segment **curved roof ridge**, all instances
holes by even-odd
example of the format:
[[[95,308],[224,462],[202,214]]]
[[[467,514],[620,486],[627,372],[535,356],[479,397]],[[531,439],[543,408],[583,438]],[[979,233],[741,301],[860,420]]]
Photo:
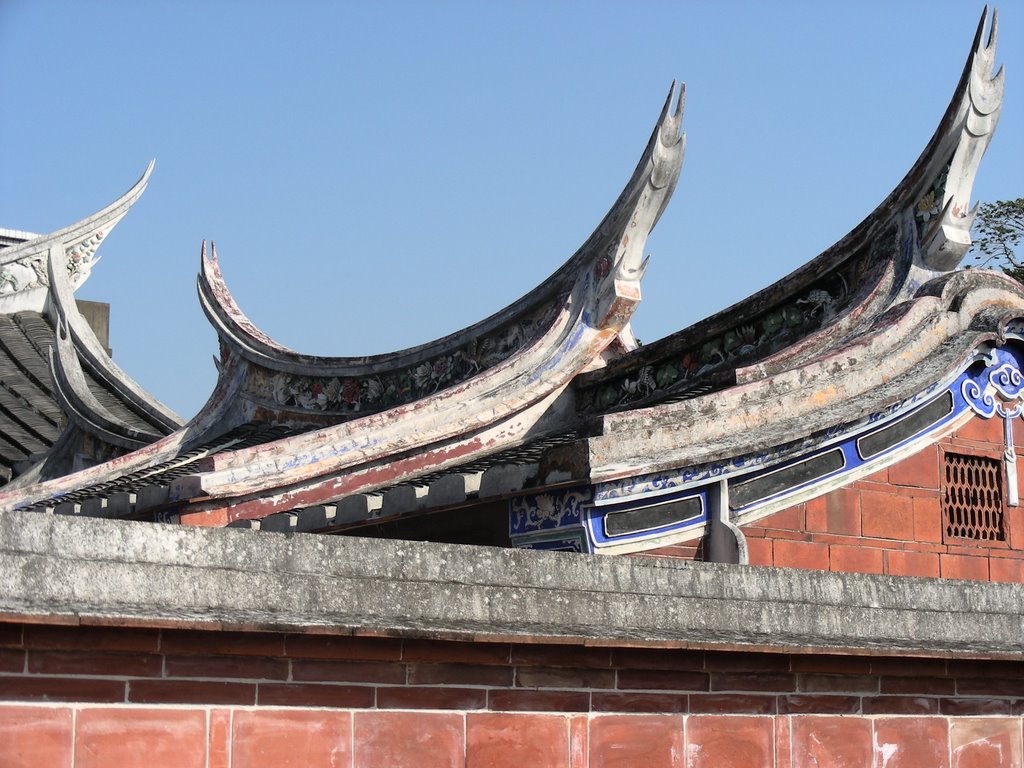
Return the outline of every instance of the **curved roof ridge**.
[[[146,189],[155,161],[151,161],[138,181],[126,192],[103,209],[73,224],[48,234],[34,237],[23,242],[0,249],[0,312],[10,313],[23,310],[44,311],[49,283],[46,262],[50,249],[55,245],[61,245],[67,258],[64,265],[75,290],[87,279],[96,260],[94,256],[101,242],[125,215]]]
[[[88,408],[90,403],[100,404],[89,391],[84,377],[76,374],[84,369],[152,428],[140,432],[155,439],[170,433],[182,426],[184,420],[137,383],[113,361],[78,308],[69,276],[60,267],[65,249],[56,242],[51,245],[48,255],[48,269],[54,326],[57,332],[55,371],[65,377],[63,383],[72,389],[61,394],[70,395],[79,406]],[[136,427],[128,424],[100,406],[102,410],[96,412],[96,423],[103,423],[109,419],[116,421],[125,435],[141,431]],[[62,324],[67,338],[62,340]],[[81,427],[89,432],[89,427],[82,423]]]
[[[681,131],[683,100],[680,90],[674,111],[670,107],[675,88],[629,185],[601,225],[559,274],[560,300],[531,308],[537,316],[488,367],[481,365],[463,379],[447,383],[437,381],[412,401],[380,404],[378,411],[362,410],[342,422],[327,413],[332,423],[320,429],[208,457],[195,473],[175,481],[174,501],[193,498],[197,491],[222,503],[228,498],[246,498],[274,488],[308,499],[334,497],[338,480],[363,484],[388,482],[374,475],[374,464],[421,446],[430,446],[442,463],[514,445],[551,411],[553,403],[575,375],[593,362],[623,331],[640,299],[639,283],[644,271],[643,251],[648,236],[672,192],[682,164],[685,145]],[[249,403],[239,400],[240,392],[261,369],[224,339],[217,391],[200,416],[166,439],[103,465],[8,498],[0,493],[0,506],[21,508],[145,468],[249,415],[258,421],[280,421],[267,404],[253,406],[253,391],[247,391]],[[396,467],[407,475],[422,472],[422,467]],[[242,503],[234,512],[239,516],[255,514]],[[293,373],[270,371],[274,375],[303,378]]]
[[[616,227],[618,220],[634,206],[643,189],[649,185],[655,189],[668,188],[651,222],[652,229],[660,217],[678,179],[678,169],[673,168],[675,145],[686,138],[679,135],[686,87],[673,82],[652,133],[633,173],[613,205],[581,247],[559,268],[535,288],[509,305],[479,322],[435,340],[389,353],[350,357],[331,357],[303,354],[278,343],[257,328],[239,307],[224,281],[215,249],[209,259],[203,242],[198,289],[204,311],[222,339],[244,357],[267,368],[306,375],[357,376],[410,365],[472,342],[536,310],[539,305],[557,301],[556,296],[566,294],[581,273],[593,268],[608,255],[593,246],[605,239],[605,232]],[[640,260],[628,249],[629,264],[617,264],[619,269],[642,273]]]
[[[128,424],[116,416],[101,403],[90,389],[81,365],[71,334],[67,318],[59,315],[56,319],[56,346],[50,348],[50,365],[55,397],[68,418],[84,431],[118,447],[133,450],[155,441],[164,435],[159,432],[139,429]]]
[[[992,76],[998,20],[985,9],[981,17],[962,74],[938,126],[911,169],[884,200],[850,232],[819,255],[767,287],[694,324],[632,352],[579,379],[582,409],[593,411],[648,404],[690,388],[707,376],[749,379],[794,364],[863,329],[895,302],[910,299],[919,284],[955,267],[970,244],[969,229],[974,214],[968,207],[974,176],[997,122],[1003,89],[1002,69]],[[988,23],[990,35],[983,37]]]

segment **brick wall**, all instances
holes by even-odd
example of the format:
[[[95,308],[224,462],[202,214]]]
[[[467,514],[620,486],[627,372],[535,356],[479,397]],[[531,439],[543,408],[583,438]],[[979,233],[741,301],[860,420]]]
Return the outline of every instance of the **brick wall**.
[[[999,459],[1004,451],[1003,420],[974,418],[950,435],[893,465],[845,487],[771,515],[743,528],[749,545],[750,564],[852,572],[1014,582],[1024,582],[1024,507],[1010,507],[1003,505],[1006,541],[983,542],[946,536],[942,500],[945,480],[942,471],[945,452]],[[703,559],[700,548],[692,544],[661,548],[645,554],[690,559]],[[1015,432],[1018,453],[1024,454],[1024,424],[1018,423]],[[1024,456],[1018,474],[1019,493],[1024,500]]]
[[[888,765],[1023,765],[1024,661],[769,654],[744,652],[453,642],[317,635],[40,626],[0,624],[0,766],[333,766],[621,766],[646,765],[815,766],[870,765],[888,755]]]

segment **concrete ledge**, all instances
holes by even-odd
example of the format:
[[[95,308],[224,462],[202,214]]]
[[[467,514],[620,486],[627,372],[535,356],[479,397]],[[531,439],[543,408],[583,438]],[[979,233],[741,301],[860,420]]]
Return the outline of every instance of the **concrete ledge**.
[[[1024,589],[1017,585],[835,573],[553,553],[369,539],[198,528],[28,513],[0,512],[0,620],[152,626],[177,626],[504,641],[808,651],[1024,658]]]

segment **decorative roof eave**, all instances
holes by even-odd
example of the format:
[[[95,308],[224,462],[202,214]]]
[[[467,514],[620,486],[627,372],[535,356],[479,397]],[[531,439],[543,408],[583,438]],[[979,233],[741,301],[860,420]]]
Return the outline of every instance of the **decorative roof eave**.
[[[977,205],[971,208],[971,196],[975,175],[997,125],[1002,105],[1005,79],[1003,66],[993,75],[998,28],[998,12],[993,9],[988,37],[984,40],[984,31],[987,14],[987,7],[979,23],[972,54],[968,61],[961,83],[961,90],[966,80],[966,89],[961,97],[956,121],[957,129],[950,132],[957,142],[949,167],[941,200],[935,202],[942,215],[930,223],[923,234],[921,258],[925,266],[936,271],[954,270],[971,246],[970,228],[977,212]]]
[[[330,499],[340,474],[414,450],[442,450],[446,441],[470,440],[477,433],[509,420],[538,401],[556,395],[624,330],[640,297],[639,283],[644,267],[641,261],[646,238],[663,211],[681,168],[684,144],[681,134],[682,90],[674,108],[670,111],[672,92],[636,172],[614,209],[571,261],[573,268],[563,279],[572,281],[555,307],[540,307],[549,320],[525,345],[491,367],[420,399],[312,432],[211,458],[213,469],[193,477],[191,494],[225,500],[253,495],[268,496],[274,489],[294,495],[302,488],[302,505]],[[475,451],[498,451],[523,437],[499,434],[493,444],[470,447],[460,458],[469,459]]]
[[[59,397],[71,416],[81,428],[125,448],[134,449],[164,437],[182,426],[182,419],[138,384],[113,361],[80,311],[74,298],[72,281],[60,265],[64,262],[65,252],[61,244],[54,242],[49,250],[48,261],[52,322],[57,334],[56,354],[51,354],[51,366]],[[153,428],[142,431],[123,422],[101,405],[89,389],[83,369]]]
[[[618,198],[592,234],[573,256],[536,288],[505,308],[478,323],[431,342],[390,353],[355,357],[322,357],[296,352],[274,341],[255,326],[238,306],[223,279],[215,251],[212,258],[206,258],[205,242],[197,286],[203,308],[222,340],[244,358],[273,371],[282,371],[300,375],[348,377],[375,375],[416,364],[465,346],[524,316],[532,314],[541,306],[561,303],[588,274],[597,270],[607,273],[615,263],[619,279],[639,280],[643,271],[641,262],[646,236],[658,221],[676,185],[686,137],[680,135],[684,90],[680,85],[675,111],[671,106],[677,85],[673,83],[651,137],[633,173]],[[641,200],[644,194],[654,195],[657,201]],[[641,235],[625,231],[627,223]]]
[[[646,346],[579,378],[576,391],[595,395],[580,398],[586,410],[599,411],[598,388],[639,386],[645,367],[651,380],[648,394],[627,396],[628,403],[612,402],[611,407],[648,405],[691,387],[695,381],[654,383],[657,369],[669,362],[693,358],[697,377],[713,369],[715,374],[759,370],[766,374],[798,365],[864,328],[895,302],[910,297],[918,284],[955,267],[970,244],[969,229],[974,213],[968,210],[974,176],[997,122],[1003,89],[1003,70],[992,76],[998,21],[993,11],[988,41],[983,40],[988,14],[987,8],[980,20],[964,70],[947,109],[926,148],[891,194],[848,234],[816,258],[774,284],[692,326]],[[756,332],[773,317],[801,304],[819,313],[819,320],[783,345],[754,345],[757,349],[727,361],[722,347],[732,344],[741,351],[749,332]],[[842,272],[855,270],[857,291],[847,291],[849,280]],[[830,281],[843,287],[842,292],[832,288]]]
[[[926,285],[919,306],[900,305],[871,334],[818,367],[805,366],[770,383],[761,382],[674,406],[666,405],[608,417],[590,426],[600,434],[578,438],[570,433],[531,453],[529,461],[496,457],[485,467],[464,463],[425,479],[415,490],[398,485],[340,498],[331,504],[261,519],[260,530],[340,530],[517,494],[549,493],[570,486],[596,486],[607,505],[632,493],[654,497],[687,487],[696,494],[727,475],[733,483],[743,475],[791,462],[882,422],[888,415],[906,413],[933,398],[990,348],[1001,346],[1011,334],[1019,340],[1024,308],[1024,293],[1015,283],[996,273],[971,271],[948,274]],[[601,543],[601,553],[641,551],[701,536],[705,526],[684,525],[614,543]],[[822,493],[820,482],[794,496],[790,493],[775,501],[753,505],[755,518]],[[912,444],[870,460],[853,471],[866,475],[920,447],[920,439]],[[707,427],[707,420],[730,418],[734,415],[731,435]],[[965,414],[943,424],[942,432],[957,427]],[[911,347],[920,334],[929,337],[923,350]],[[723,398],[729,417],[712,411]],[[659,466],[660,458],[675,455],[674,466]],[[758,421],[765,408],[772,409],[768,418]],[[901,359],[909,348],[913,358]]]
[[[191,486],[197,494],[222,497],[309,485],[309,497],[330,493],[331,482],[355,464],[365,465],[423,447],[440,449],[438,442],[465,434],[463,457],[475,450],[495,451],[527,437],[526,432],[543,416],[530,410],[532,405],[551,403],[576,373],[590,363],[624,329],[639,298],[640,260],[646,237],[666,205],[681,167],[684,144],[681,134],[682,92],[672,112],[670,99],[629,188],[633,209],[621,210],[616,230],[595,232],[580,253],[604,243],[612,253],[599,253],[594,268],[584,271],[556,311],[546,334],[484,374],[411,404],[296,437],[204,459],[205,472],[176,482],[171,495]],[[243,420],[239,394],[255,366],[224,343],[217,386],[207,405],[185,426],[163,439],[107,463],[13,493],[0,493],[0,509],[22,509],[94,488],[99,496],[107,483],[131,475],[134,479],[156,473],[185,450]],[[492,427],[496,438],[491,444],[474,443],[471,434]],[[622,243],[622,231],[634,223],[643,236]],[[601,256],[608,256],[608,274],[601,272]],[[501,424],[526,425],[503,431]],[[399,481],[391,477],[376,484]],[[421,467],[412,474],[431,470]]]
[[[97,497],[102,494],[101,487],[127,476],[142,477],[158,472],[162,465],[175,459],[206,436],[214,433],[225,421],[232,408],[241,380],[242,363],[237,356],[229,355],[219,365],[220,373],[216,386],[207,403],[186,425],[169,435],[134,451],[93,467],[27,487],[11,490],[0,488],[0,510],[18,510],[51,500],[57,505],[68,494],[85,489],[96,488]]]
[[[513,447],[517,447],[552,431],[552,412],[558,410],[557,402],[563,390],[559,388],[543,398],[479,430],[428,446],[378,460],[363,462],[346,471],[283,487],[259,489],[252,493],[233,495],[227,504],[222,496],[211,496],[208,491],[210,480],[216,473],[191,475],[174,481],[167,490],[169,521],[206,524],[229,524],[241,521],[258,521],[275,514],[286,513],[343,499],[355,500],[356,495],[365,498],[374,495],[376,489],[390,489],[411,479],[465,465]],[[372,522],[381,516],[373,508],[365,507],[366,514],[362,518],[349,521],[354,524]],[[219,467],[227,454],[214,454],[203,464],[207,467]],[[395,514],[390,507],[383,515]]]
[[[0,312],[9,313],[28,310],[42,312],[47,301],[49,282],[46,263],[51,249],[55,244],[62,248],[66,258],[64,265],[72,284],[72,290],[77,289],[88,277],[95,262],[93,257],[100,243],[124,216],[145,190],[155,162],[151,161],[140,179],[123,195],[102,210],[74,224],[46,235],[38,236],[0,250]]]
[[[1015,281],[992,272],[973,270],[940,277],[924,288],[916,300],[899,305],[877,321],[871,332],[801,367],[690,400],[606,415],[597,420],[601,435],[588,439],[591,480],[596,482],[725,460],[794,441],[838,424],[854,422],[887,405],[914,395],[966,363],[981,344],[1003,339],[1007,322],[1024,315],[1024,291]]]
[[[98,400],[90,390],[69,331],[67,320],[62,315],[56,319],[56,351],[51,347],[50,362],[54,386],[54,393],[66,416],[82,430],[97,437],[103,441],[127,450],[134,450],[162,438],[162,434],[134,429],[110,413]]]

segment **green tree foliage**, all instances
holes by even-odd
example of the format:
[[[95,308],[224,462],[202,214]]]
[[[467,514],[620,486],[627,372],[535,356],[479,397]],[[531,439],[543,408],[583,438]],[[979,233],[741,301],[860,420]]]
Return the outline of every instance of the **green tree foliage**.
[[[1017,256],[1015,250],[1024,236],[1024,196],[1014,200],[1000,201],[981,204],[973,226],[974,258],[982,268],[988,266],[1000,268],[1007,274],[1024,283],[1024,256]]]

